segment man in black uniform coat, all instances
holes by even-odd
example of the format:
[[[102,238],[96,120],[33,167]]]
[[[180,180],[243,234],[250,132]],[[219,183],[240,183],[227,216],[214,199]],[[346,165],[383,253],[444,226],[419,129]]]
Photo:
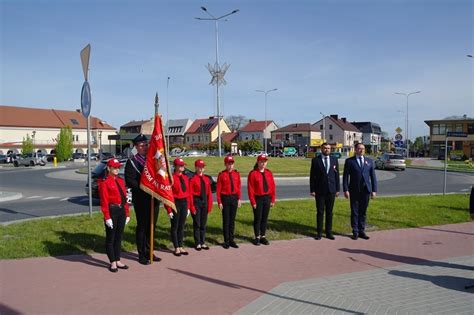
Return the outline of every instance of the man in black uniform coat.
[[[125,178],[126,186],[132,190],[132,201],[137,220],[136,235],[136,242],[139,259],[139,263],[146,265],[150,264],[150,239],[151,235],[150,226],[150,216],[151,196],[140,188],[140,184],[141,174],[146,161],[146,156],[148,149],[148,144],[146,136],[142,134],[140,134],[132,140],[138,153],[133,157],[127,160],[125,168]],[[159,204],[161,203],[155,198],[154,205],[154,224],[153,226],[155,229],[158,216]],[[152,260],[157,261],[162,260],[154,255]]]
[[[316,239],[320,240],[322,236],[322,232],[324,212],[326,212],[325,232],[327,238],[333,240],[335,239],[332,233],[332,228],[333,208],[335,199],[339,194],[340,189],[339,168],[338,159],[330,156],[331,146],[325,142],[321,146],[322,155],[312,158],[310,174],[310,194],[315,197],[316,201],[317,215],[317,232]]]

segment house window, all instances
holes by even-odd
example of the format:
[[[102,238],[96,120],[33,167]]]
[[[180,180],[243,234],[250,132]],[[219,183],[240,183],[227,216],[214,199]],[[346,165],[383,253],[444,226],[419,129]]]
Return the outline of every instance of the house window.
[[[79,125],[78,121],[75,119],[70,119],[70,120],[73,125]]]
[[[201,136],[198,136],[198,142],[202,141],[201,140]]]
[[[185,137],[188,139],[185,141],[189,142],[190,141],[189,136]]]
[[[329,127],[330,130],[334,129],[333,128],[332,124],[330,124]]]
[[[474,123],[469,123],[467,126],[467,130],[468,134],[474,134]]]
[[[323,125],[320,125],[320,130],[323,130]]]
[[[455,124],[455,131],[458,132],[462,132],[463,130],[463,125],[461,124]]]
[[[433,124],[432,130],[432,134],[434,135],[438,135],[440,134],[439,131],[439,126],[440,128],[439,124]]]
[[[252,134],[252,140],[256,139],[255,138],[254,134]]]
[[[441,135],[445,135],[446,133],[446,124],[439,124],[439,134]]]
[[[192,142],[195,142],[195,137],[193,135],[192,140]]]
[[[76,140],[78,143],[79,139],[79,135],[76,135]]]
[[[329,136],[329,140],[333,141],[331,140],[333,140],[333,136],[331,133]]]

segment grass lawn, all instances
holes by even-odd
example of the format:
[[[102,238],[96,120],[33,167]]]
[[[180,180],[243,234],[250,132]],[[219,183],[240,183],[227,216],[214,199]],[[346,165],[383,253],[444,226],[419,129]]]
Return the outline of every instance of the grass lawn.
[[[101,213],[94,213],[92,217],[85,215],[44,219],[0,226],[0,259],[51,256],[97,252],[104,253],[105,233]],[[377,198],[370,202],[367,221],[368,225],[367,231],[393,229],[466,222],[470,220],[468,208],[469,195],[465,194],[451,195],[393,197]],[[280,239],[289,239],[315,236],[315,204],[313,199],[303,200],[278,202],[270,212],[267,236],[270,241]],[[253,214],[249,204],[245,204],[238,211],[236,222],[236,242],[249,242],[253,237]],[[333,229],[336,234],[347,234],[351,233],[349,202],[343,198],[335,202]],[[220,244],[223,240],[220,210],[215,206],[208,219],[207,234],[208,243],[214,245]],[[172,249],[169,234],[169,219],[160,208],[159,221],[155,241],[155,248]],[[132,213],[132,220],[125,228],[123,245],[124,251],[135,251],[135,233],[136,221]],[[192,220],[191,216],[186,220],[185,237],[185,245],[191,247],[193,243],[192,236]]]

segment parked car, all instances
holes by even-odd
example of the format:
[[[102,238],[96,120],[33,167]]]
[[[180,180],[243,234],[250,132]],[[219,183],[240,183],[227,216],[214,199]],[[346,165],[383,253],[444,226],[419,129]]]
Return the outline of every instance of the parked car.
[[[72,154],[72,160],[82,159],[86,159],[86,154],[84,153],[78,152],[76,152]]]
[[[182,156],[185,157],[203,157],[207,156],[207,153],[202,151],[192,150],[193,151],[188,151]]]
[[[404,158],[402,155],[390,153],[384,153],[384,154],[376,159],[375,163],[375,167],[378,169],[394,169],[392,170],[399,169],[403,171],[404,171],[406,167],[406,163]]]
[[[107,160],[101,160],[97,165],[92,171],[91,174],[92,184],[91,189],[93,198],[99,199],[98,187],[97,180],[99,179],[103,179],[105,175],[106,169]],[[120,167],[118,176],[124,178],[124,169],[127,159],[120,159],[121,167]],[[211,181],[211,189],[214,194],[216,191],[217,183],[212,176],[206,175]],[[194,175],[194,172],[186,168],[185,169],[184,174],[190,178]],[[85,191],[87,196],[89,193],[89,183],[87,182],[85,186]],[[131,199],[134,196],[131,196],[131,191],[127,190],[127,197]],[[175,171],[174,170],[173,165],[171,165],[171,172]]]
[[[7,160],[8,159],[7,155],[1,154],[0,155],[0,164],[4,164],[8,163]]]
[[[99,156],[100,160],[107,160],[114,157],[114,155],[109,152],[101,152]]]
[[[28,153],[30,154],[25,154],[21,155],[14,160],[13,163],[15,167],[24,166],[26,167],[31,166],[39,165],[42,166],[46,165],[46,160],[45,156],[40,156],[40,154],[36,154]]]

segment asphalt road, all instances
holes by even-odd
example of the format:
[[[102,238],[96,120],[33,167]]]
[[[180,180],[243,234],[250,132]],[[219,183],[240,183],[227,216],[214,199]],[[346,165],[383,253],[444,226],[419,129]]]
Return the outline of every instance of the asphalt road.
[[[72,165],[65,168],[54,169],[50,167],[18,168],[0,168],[0,191],[21,193],[22,197],[16,200],[0,202],[0,222],[6,222],[25,219],[56,215],[82,213],[88,212],[88,198],[85,193],[84,187],[87,176],[74,172],[80,167]],[[377,171],[379,182],[378,195],[382,196],[397,195],[443,193],[443,172],[431,170],[408,169],[404,171]],[[309,198],[308,178],[284,178],[277,181],[277,199]],[[474,184],[474,174],[448,173],[447,180],[447,192],[468,192]],[[248,200],[246,192],[246,184],[243,180],[243,200]],[[93,211],[99,211],[99,206],[96,200],[93,207]]]

